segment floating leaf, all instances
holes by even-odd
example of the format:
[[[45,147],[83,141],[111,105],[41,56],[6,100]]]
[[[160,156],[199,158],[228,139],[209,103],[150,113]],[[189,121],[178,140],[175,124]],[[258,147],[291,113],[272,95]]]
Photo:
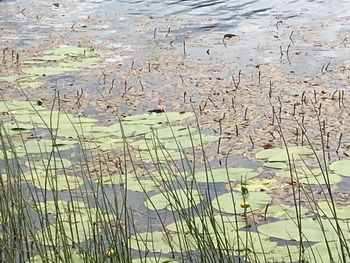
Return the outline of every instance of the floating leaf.
[[[182,149],[200,146],[200,145],[212,142],[218,140],[219,138],[218,136],[208,135],[203,135],[195,134],[197,135],[189,136],[184,136],[174,139],[176,138],[170,139],[172,140],[165,141],[164,146],[165,148],[170,149]]]
[[[154,128],[150,132],[146,134],[145,138],[148,139],[154,139],[154,138],[158,139],[177,138],[181,136],[189,136],[189,134],[194,134],[192,133],[198,132],[198,129],[187,126],[172,126],[168,127]]]
[[[321,220],[323,230],[322,230],[319,222],[311,218],[301,218],[301,228],[303,236],[303,240],[312,241],[321,241],[325,239],[325,237],[329,240],[336,240],[339,238],[334,230],[335,222],[327,220]],[[269,223],[259,226],[258,230],[262,233],[269,236],[278,238],[286,240],[299,240],[299,229],[296,223],[296,218],[295,220],[289,219],[291,220],[285,220],[274,222]],[[348,227],[346,223],[338,222],[341,228],[345,237],[349,239],[350,233]]]
[[[322,216],[326,216],[328,218],[334,218],[334,211],[331,203],[326,201],[321,201],[317,203],[317,209],[318,213]],[[349,214],[350,209],[350,205],[345,205],[335,204],[337,218],[340,219],[350,219],[350,212]]]
[[[28,263],[47,263],[49,262],[64,263],[68,262],[73,263],[84,263],[85,261],[82,255],[77,251],[70,249],[69,251],[65,251],[61,250],[62,251],[54,250],[56,251],[51,250],[47,250],[42,252],[42,253],[35,256],[29,258]]]
[[[94,236],[92,224],[88,222],[73,224],[64,221],[57,224],[51,225],[37,232],[35,236],[35,239],[42,244],[49,246],[56,246],[54,247],[65,245],[63,246],[77,244],[92,238]]]
[[[140,124],[147,124],[152,125],[162,123],[172,122],[174,121],[183,120],[191,117],[194,116],[194,113],[188,112],[166,112],[164,113],[155,113],[136,115],[128,116],[124,118],[124,121],[132,121],[136,122]]]
[[[250,179],[243,182],[243,186],[244,186],[250,191],[248,192],[262,191],[266,191],[274,189],[279,185],[279,181],[277,179],[273,178],[257,178],[253,179]],[[240,191],[242,184],[240,184],[233,188],[236,189],[234,190]]]
[[[281,246],[279,245],[272,250],[268,252],[262,253],[255,253],[251,256],[252,257],[247,259],[248,261],[253,263],[258,262],[275,263],[280,262],[299,262],[299,253],[300,249],[296,246],[292,245],[287,245]]]
[[[160,257],[144,257],[146,258],[136,259],[132,259],[132,263],[174,263],[179,261],[170,258]]]
[[[156,231],[152,232],[148,232],[138,233],[130,236],[130,247],[138,251],[158,252],[166,254],[172,252],[172,251],[179,252],[186,250],[191,250],[195,249],[195,245],[196,243],[193,237],[189,235],[185,235],[177,233],[175,234],[168,233]]]
[[[339,175],[331,173],[328,174],[328,179],[326,174],[320,169],[311,169],[311,170],[306,167],[295,167],[297,168],[292,170],[293,180],[295,180],[299,179],[299,182],[306,184],[326,184],[327,181],[331,184],[336,184],[340,182],[341,181],[341,177]],[[286,177],[290,178],[290,171],[278,171],[277,173],[276,171],[276,176],[281,177]]]
[[[223,212],[228,213],[244,213],[244,208],[241,207],[240,204],[243,200],[242,193],[240,192],[230,192],[219,196],[212,201],[213,207]],[[245,201],[249,202],[250,206],[247,210],[248,213],[252,210],[263,209],[266,205],[270,203],[272,199],[269,195],[264,192],[249,192],[249,195],[245,199]]]
[[[344,176],[350,176],[350,160],[338,160],[340,161],[336,161],[330,164],[329,168],[335,173]]]
[[[147,192],[151,191],[156,190],[158,189],[160,184],[152,180],[144,179],[136,180],[138,179],[132,179],[134,180],[129,180],[128,179],[127,184],[124,185],[128,188],[126,189],[137,192]]]
[[[162,192],[147,199],[145,202],[146,207],[152,210],[157,210],[166,209],[171,210],[182,209],[186,209],[198,205],[201,201],[201,194],[197,190],[189,189],[180,189],[171,191]]]
[[[154,149],[149,151],[148,150],[140,151],[137,153],[136,158],[141,160],[145,162],[159,163],[163,163],[169,161],[175,160],[179,160],[185,158],[184,154],[183,154],[178,151],[170,150],[158,149]]]
[[[259,159],[266,159],[270,162],[281,162],[288,161],[288,156],[286,148],[274,148],[270,149],[266,149],[261,151],[256,154],[256,158]],[[305,156],[313,154],[313,151],[309,148],[305,146],[290,146],[292,147],[288,147],[288,151],[291,162],[293,160],[297,160],[301,159],[302,156]]]
[[[288,167],[288,165],[284,162],[266,162],[268,163],[264,163],[263,166],[268,168],[279,169],[287,169]]]
[[[332,262],[349,262],[350,260],[349,253],[348,255],[347,249],[350,245],[350,243],[345,244],[347,245],[342,245],[344,251],[345,261],[343,260],[342,253],[342,249],[340,246],[339,242],[334,242],[336,241],[330,242],[328,240],[327,244],[324,242],[316,243],[318,244],[313,245],[305,250],[305,258],[309,263]]]
[[[266,215],[267,217],[272,216],[272,217],[276,217],[284,219],[296,218],[296,207],[283,204],[275,204],[277,205],[269,206],[266,213]],[[298,209],[299,217],[301,216],[302,218],[308,211],[308,209],[302,206],[297,208]]]
[[[38,160],[32,161],[31,162],[27,161],[25,163],[26,166],[30,168],[30,167],[40,170],[44,170],[48,169],[53,170],[58,170],[68,168],[72,165],[72,162],[70,160],[56,157],[51,157],[53,158],[43,158]]]
[[[212,234],[218,234],[229,233],[230,236],[233,232],[237,231],[237,227],[241,228],[246,226],[246,223],[243,218],[232,216],[226,216],[218,214],[212,217],[204,216],[199,216],[184,220],[178,220],[166,226],[166,229],[172,232],[181,233],[187,234],[195,231],[201,234],[203,233]]]
[[[19,153],[31,153],[33,154],[38,153],[42,153],[60,150],[61,151],[68,150],[74,147],[74,146],[77,142],[76,141],[68,140],[64,140],[57,138],[56,141],[51,140],[47,139],[30,139],[24,142],[17,142],[16,145],[16,152]]]
[[[255,170],[250,168],[238,167],[234,168],[230,167],[226,168],[220,168],[212,169],[207,171],[203,171],[195,172],[194,176],[189,179],[194,180],[202,183],[211,182],[209,183],[216,182],[214,183],[233,181],[239,181],[248,179],[257,176],[259,173]]]

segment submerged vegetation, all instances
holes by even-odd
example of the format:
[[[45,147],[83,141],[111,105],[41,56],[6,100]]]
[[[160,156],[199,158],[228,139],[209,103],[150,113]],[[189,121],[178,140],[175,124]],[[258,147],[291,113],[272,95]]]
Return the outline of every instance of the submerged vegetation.
[[[283,145],[279,148],[270,146],[256,153],[256,159],[266,161],[257,167],[253,165],[240,167],[230,165],[228,154],[220,167],[213,167],[207,153],[213,143],[218,145],[220,137],[208,134],[198,125],[195,114],[190,112],[163,112],[128,116],[110,125],[105,125],[90,117],[75,116],[60,111],[60,97],[49,107],[28,101],[3,101],[0,105],[0,110],[3,117],[0,134],[1,141],[0,242],[2,262],[243,262],[346,262],[350,257],[348,242],[350,237],[348,204],[340,204],[333,187],[350,174],[349,161],[344,159],[329,164],[318,157],[325,155],[325,149],[315,149],[312,144],[300,146]],[[282,128],[279,132],[284,139]]]

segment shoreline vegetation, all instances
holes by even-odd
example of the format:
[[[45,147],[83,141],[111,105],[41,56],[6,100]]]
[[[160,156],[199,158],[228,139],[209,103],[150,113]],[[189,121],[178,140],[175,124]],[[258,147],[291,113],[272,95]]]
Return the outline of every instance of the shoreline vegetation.
[[[119,123],[104,125],[89,117],[78,117],[60,111],[60,97],[56,94],[55,104],[43,106],[40,102],[20,101],[0,102],[1,113],[9,119],[1,124],[1,189],[0,196],[1,234],[0,238],[1,258],[4,262],[242,262],[321,262],[320,260],[346,262],[349,257],[348,239],[350,235],[346,202],[337,191],[337,185],[349,176],[350,159],[329,162],[321,116],[317,114],[321,149],[313,145],[304,130],[305,144],[297,146],[287,143],[280,120],[276,114],[275,118],[283,144],[276,148],[268,144],[256,153],[256,160],[261,163],[256,167],[256,162],[240,166],[230,164],[229,153],[218,168],[209,157],[207,149],[219,147],[221,136],[208,134],[200,126],[196,112],[164,112],[132,115],[119,119]]]

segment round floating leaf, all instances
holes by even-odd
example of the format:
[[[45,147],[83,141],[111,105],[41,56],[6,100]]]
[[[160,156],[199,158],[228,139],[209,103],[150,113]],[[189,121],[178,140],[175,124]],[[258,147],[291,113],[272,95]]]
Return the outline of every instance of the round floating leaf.
[[[84,263],[85,261],[83,257],[79,252],[74,250],[64,251],[63,250],[59,251],[47,250],[35,256],[29,258],[28,263],[47,263],[49,262],[64,263],[68,262],[73,263]]]
[[[74,147],[74,145],[78,143],[75,141],[69,140],[65,140],[57,138],[56,141],[51,140],[47,139],[30,139],[24,142],[17,142],[16,145],[16,152],[19,153],[32,153],[32,154],[49,152],[58,150],[61,151],[68,150]]]
[[[281,246],[279,245],[269,252],[261,253],[254,253],[254,255],[250,256],[252,257],[247,259],[248,262],[264,262],[268,263],[285,262],[299,262],[299,251],[300,251],[298,247],[293,245],[287,245]]]
[[[193,133],[198,132],[198,129],[187,126],[172,126],[168,127],[164,127],[150,130],[152,131],[148,133],[147,133],[145,137],[147,139],[156,139],[177,138],[183,136],[188,136]]]
[[[293,180],[297,180],[297,177],[301,183],[308,184],[326,184],[327,181],[331,184],[336,184],[340,182],[341,181],[341,177],[337,174],[329,173],[328,176],[320,169],[311,169],[311,170],[306,167],[296,167],[296,169],[293,169],[292,172]],[[290,178],[290,171],[278,171],[277,173],[276,171],[276,176],[281,177],[285,177]]]
[[[35,239],[42,244],[49,246],[53,246],[57,247],[57,246],[78,244],[92,238],[94,235],[94,231],[91,223],[85,221],[81,223],[73,224],[64,221],[59,224],[51,225],[37,232],[35,236]]]
[[[31,166],[33,169],[44,170],[48,169],[53,170],[59,170],[67,168],[69,168],[72,164],[71,160],[55,157],[51,158],[45,158],[29,162],[30,161],[26,161],[25,164],[26,166],[30,168]]]
[[[148,124],[152,125],[161,123],[165,123],[174,121],[183,120],[191,117],[194,116],[194,113],[188,112],[167,112],[165,113],[155,113],[136,115],[128,116],[124,118],[124,121],[132,121],[136,123],[143,124]]]
[[[135,141],[130,144],[133,148],[140,150],[152,150],[161,149],[165,149],[164,143],[166,142],[162,141],[158,141],[157,139],[153,140],[141,140],[143,139]]]
[[[203,135],[195,134],[197,135],[189,136],[184,136],[174,139],[174,138],[170,140],[164,142],[164,147],[168,149],[182,149],[200,146],[200,145],[212,142],[218,140],[219,138],[218,136],[208,135]]]
[[[8,123],[3,123],[3,126],[6,132],[10,134],[15,133],[24,133],[25,131],[29,131],[34,129],[34,126],[32,124],[24,123],[18,123],[20,122],[15,123],[11,123],[7,122]]]
[[[6,112],[10,111],[12,113],[18,114],[22,114],[31,112],[33,113],[37,111],[41,112],[47,109],[43,107],[36,105],[36,103],[35,102],[23,101],[12,100],[10,101],[0,101],[0,112]],[[24,121],[26,122],[29,120],[28,119]]]
[[[291,206],[283,204],[275,204],[277,205],[269,206],[266,212],[266,216],[269,217],[271,216],[274,217],[285,219],[296,218],[296,213],[295,206]],[[302,206],[297,208],[299,209],[298,210],[299,216],[303,217],[308,211],[308,209]]]
[[[261,151],[256,154],[256,158],[259,159],[266,159],[270,162],[281,162],[288,161],[288,156],[286,148],[274,148],[270,149],[266,149]],[[290,159],[291,160],[297,160],[301,159],[302,156],[312,155],[313,151],[309,148],[305,146],[290,146],[292,147],[288,147],[288,151]]]
[[[176,160],[180,160],[186,157],[178,151],[172,150],[158,149],[154,149],[149,151],[148,150],[140,151],[137,153],[136,158],[145,162],[158,163],[163,163],[169,161]]]
[[[145,202],[146,207],[152,210],[157,210],[166,209],[170,210],[185,209],[198,205],[201,201],[201,194],[197,190],[189,189],[180,189],[176,190],[170,191],[160,193],[149,198]]]
[[[321,220],[323,230],[322,230],[319,222],[310,218],[302,218],[301,221],[301,227],[303,235],[303,240],[306,240],[310,242],[315,241],[315,242],[324,240],[326,237],[328,241],[329,240],[336,240],[339,238],[334,230],[335,222],[327,220]],[[289,220],[285,220],[268,223],[260,226],[258,230],[262,233],[269,236],[278,238],[286,240],[299,240],[299,230],[295,220],[291,219]],[[345,237],[349,238],[350,234],[347,223],[338,222]]]
[[[131,180],[132,179],[128,180],[127,184],[124,184],[125,187],[129,190],[137,192],[147,192],[151,191],[156,190],[158,189],[160,184],[155,181],[146,179],[141,179],[139,180],[135,179]]]
[[[158,252],[166,254],[172,252],[172,251],[179,252],[186,250],[191,250],[195,249],[195,245],[196,243],[194,239],[191,235],[185,235],[177,233],[175,234],[168,233],[156,231],[152,232],[148,232],[138,233],[130,236],[130,247],[138,251]]]
[[[350,176],[350,160],[338,160],[340,161],[336,161],[330,164],[329,168],[335,173],[344,176]]]
[[[322,216],[326,216],[328,218],[334,218],[334,213],[333,208],[331,203],[326,201],[321,201],[317,203],[318,209],[317,208],[318,213]],[[349,214],[350,209],[350,205],[344,205],[336,204],[335,206],[336,210],[336,214],[338,219],[350,219],[350,212]]]
[[[237,227],[241,228],[246,226],[246,223],[243,218],[232,216],[226,216],[218,214],[212,217],[204,216],[193,217],[192,219],[178,220],[166,226],[166,229],[172,232],[188,234],[192,232],[197,231],[200,233],[218,234],[229,233],[230,236],[233,232],[237,231]]]
[[[220,168],[212,169],[207,171],[203,171],[195,172],[194,176],[189,179],[194,180],[202,183],[211,182],[209,183],[216,182],[214,183],[233,181],[239,181],[248,179],[257,176],[259,173],[255,170],[250,168],[238,167],[234,168],[230,167],[228,168]]]
[[[144,257],[146,258],[136,259],[132,259],[132,263],[174,263],[179,261],[170,258],[160,257]]]
[[[262,191],[266,191],[274,189],[278,187],[279,183],[279,182],[277,179],[273,178],[256,178],[254,179],[250,179],[246,181],[243,182],[243,185],[250,191],[248,192]],[[240,184],[233,188],[236,190],[240,192],[242,184]]]
[[[344,262],[342,255],[342,249],[340,246],[339,242],[334,241],[332,242],[327,242],[327,245],[325,242],[321,242],[314,245],[313,245],[305,250],[305,258],[309,263],[332,262]],[[350,243],[347,243],[347,245],[342,245],[345,252],[344,253],[346,260],[345,262],[349,262],[350,260],[349,254],[347,252],[346,247],[350,247]]]
[[[243,202],[242,192],[230,192],[219,196],[212,201],[213,207],[217,209],[226,213],[240,213],[244,213],[244,208],[241,207],[241,203]],[[249,192],[249,195],[245,199],[246,202],[249,202],[249,208],[247,208],[247,212],[250,212],[252,210],[263,209],[266,205],[270,203],[272,199],[269,195],[264,192]]]
[[[288,167],[288,165],[284,162],[266,162],[268,163],[264,163],[263,166],[268,168],[279,169],[287,169]]]

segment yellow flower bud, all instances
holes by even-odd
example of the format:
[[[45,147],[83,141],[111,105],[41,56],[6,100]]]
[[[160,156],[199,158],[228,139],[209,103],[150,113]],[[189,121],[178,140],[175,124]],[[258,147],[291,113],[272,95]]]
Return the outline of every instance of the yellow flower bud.
[[[248,201],[241,201],[240,206],[242,208],[246,208],[250,207],[250,205]]]
[[[112,249],[108,249],[110,250],[107,250],[105,254],[107,257],[111,257],[115,256],[115,251]]]

